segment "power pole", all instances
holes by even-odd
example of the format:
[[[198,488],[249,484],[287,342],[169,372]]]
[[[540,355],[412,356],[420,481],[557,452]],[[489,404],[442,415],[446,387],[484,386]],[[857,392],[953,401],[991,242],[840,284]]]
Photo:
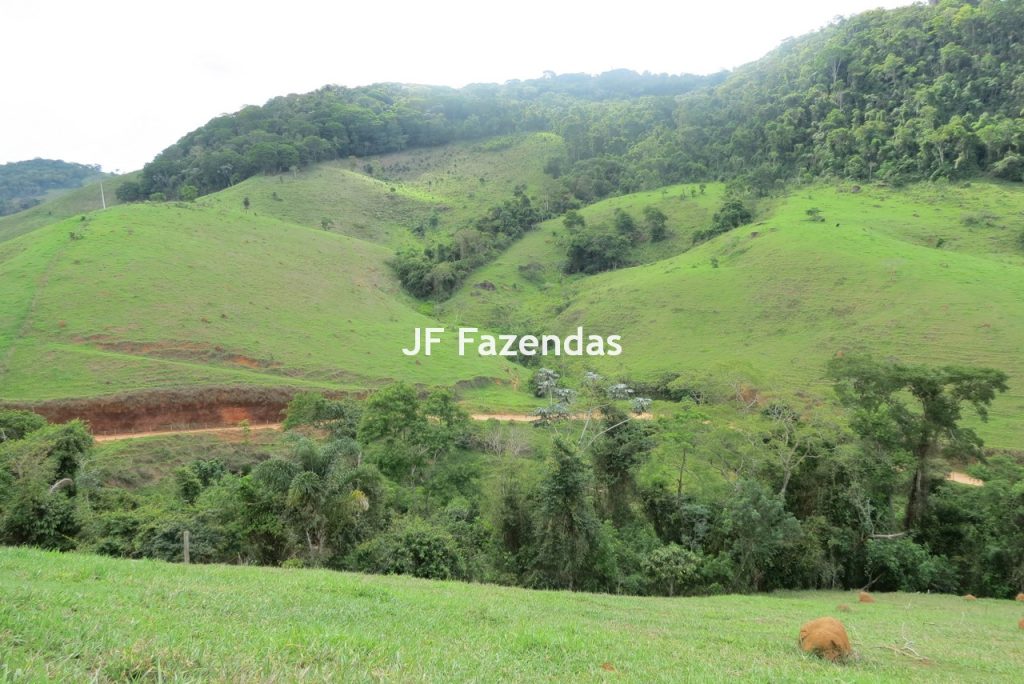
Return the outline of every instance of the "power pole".
[[[103,209],[106,209],[105,197],[102,180],[100,182],[101,200]]]

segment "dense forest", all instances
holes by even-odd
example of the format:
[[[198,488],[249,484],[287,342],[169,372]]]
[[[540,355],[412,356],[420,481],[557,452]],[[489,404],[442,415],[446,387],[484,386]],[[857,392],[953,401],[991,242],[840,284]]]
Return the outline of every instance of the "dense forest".
[[[566,140],[568,157],[551,160],[547,170],[563,179],[567,196],[583,203],[613,194],[683,182],[730,180],[763,194],[784,180],[826,176],[895,182],[986,173],[1014,181],[1024,177],[1024,126],[1018,117],[1024,106],[1024,4],[1016,0],[989,0],[978,3],[946,0],[936,5],[873,11],[842,20],[819,32],[789,41],[763,59],[730,73],[705,77],[653,75],[618,70],[597,76],[564,75],[459,89],[385,84],[353,89],[330,86],[309,94],[282,97],[212,121],[181,139],[144,168],[142,182],[125,186],[123,199],[191,197],[220,189],[257,173],[272,173],[324,160],[367,155],[520,131],[553,130]]]
[[[792,588],[871,588],[879,590],[970,592],[979,596],[1011,597],[1024,586],[1024,466],[1008,455],[989,454],[981,471],[985,486],[969,487],[942,479],[944,455],[982,454],[982,442],[961,420],[965,408],[982,415],[1006,386],[1006,374],[981,368],[915,366],[861,357],[836,358],[828,368],[844,413],[779,400],[751,402],[743,391],[666,381],[639,389],[589,373],[572,381],[546,368],[536,370],[529,387],[548,401],[535,426],[472,422],[446,389],[423,394],[403,383],[381,389],[363,403],[300,393],[288,407],[284,448],[274,455],[244,443],[234,447],[245,463],[232,471],[219,458],[201,457],[179,468],[155,489],[136,491],[106,481],[92,451],[92,439],[82,422],[51,426],[33,413],[0,411],[0,542],[180,561],[184,530],[190,531],[192,561],[317,567],[614,593],[679,595]],[[652,404],[640,391],[677,403],[669,418],[656,421],[635,419]],[[108,478],[130,477],[122,463]]]
[[[353,88],[326,86],[312,93],[275,98],[261,107],[249,106],[236,113],[217,118],[185,136],[145,166],[141,182],[129,184],[121,190],[121,198],[128,201],[157,197],[188,198],[222,189],[255,174],[280,172],[326,160],[371,155],[525,131],[555,130],[572,125],[573,116],[583,122],[592,118],[588,111],[606,111],[603,148],[625,151],[624,141],[648,124],[622,116],[636,108],[633,103],[651,103],[644,108],[668,110],[675,96],[721,80],[722,75],[704,77],[639,74],[624,69],[595,76],[550,74],[542,79],[509,82],[502,85],[472,85],[458,90],[446,87],[390,84]],[[637,113],[643,119],[652,113]]]
[[[47,192],[57,189],[67,189],[79,187],[87,179],[101,174],[99,166],[70,163],[58,160],[35,159],[0,165],[0,216],[18,212],[36,205]]]

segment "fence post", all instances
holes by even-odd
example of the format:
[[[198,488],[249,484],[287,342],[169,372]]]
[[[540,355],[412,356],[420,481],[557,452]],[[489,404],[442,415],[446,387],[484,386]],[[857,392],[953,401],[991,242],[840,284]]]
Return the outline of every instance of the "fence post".
[[[185,565],[190,563],[190,533],[187,529],[183,533],[183,557]]]

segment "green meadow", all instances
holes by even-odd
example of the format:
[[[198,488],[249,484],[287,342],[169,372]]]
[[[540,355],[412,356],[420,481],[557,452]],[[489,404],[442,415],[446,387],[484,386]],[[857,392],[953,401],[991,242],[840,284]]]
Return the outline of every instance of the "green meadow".
[[[413,328],[437,324],[419,313],[397,287],[385,263],[392,252],[378,244],[237,211],[180,204],[122,206],[57,223],[0,246],[0,358],[4,399],[40,400],[192,385],[256,384],[345,390],[364,388],[399,379],[428,384],[450,384],[479,377],[503,377],[503,363],[477,357],[459,358],[452,347],[423,360],[404,356],[399,349],[411,345]]]
[[[647,381],[671,372],[696,385],[714,375],[770,393],[828,395],[823,364],[836,353],[870,352],[913,362],[990,366],[1010,373],[1010,391],[994,402],[991,422],[980,429],[990,446],[1017,447],[1024,436],[1018,417],[1024,409],[1024,371],[1018,345],[1024,334],[1024,252],[1018,239],[1024,228],[1024,195],[1013,185],[977,181],[968,187],[926,183],[905,189],[810,186],[760,206],[755,222],[692,248],[688,238],[716,206],[719,187],[709,188],[704,199],[675,188],[606,200],[581,211],[589,224],[606,221],[615,207],[626,208],[639,219],[639,208],[648,203],[663,209],[676,236],[660,249],[678,249],[678,254],[649,263],[641,245],[636,266],[591,276],[563,276],[565,230],[558,220],[547,222],[467,281],[467,287],[442,308],[448,317],[568,332],[579,326],[599,335],[622,334],[624,353],[616,358],[590,358],[586,363],[609,375]],[[540,263],[541,280],[524,277],[521,266]],[[493,292],[473,287],[482,280],[494,284]]]
[[[5,681],[626,681],[829,681],[1014,682],[1024,667],[1024,650],[1016,623],[1022,613],[1021,603],[921,594],[879,594],[875,604],[858,604],[853,592],[785,592],[767,595],[678,598],[644,598],[521,589],[324,571],[171,564],[4,548],[0,553],[0,676]],[[802,654],[796,643],[803,622],[827,615],[839,617],[847,627],[856,656],[840,666]],[[835,610],[843,603],[853,606],[848,614]]]

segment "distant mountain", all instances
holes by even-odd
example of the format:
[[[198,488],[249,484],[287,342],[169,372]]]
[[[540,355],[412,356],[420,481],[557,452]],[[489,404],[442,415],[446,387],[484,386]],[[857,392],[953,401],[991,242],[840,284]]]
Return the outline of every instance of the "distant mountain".
[[[73,189],[79,187],[87,180],[97,177],[102,173],[99,166],[36,158],[32,160],[9,163],[0,165],[0,216],[15,213],[32,207],[40,203],[46,194],[56,190]]]

